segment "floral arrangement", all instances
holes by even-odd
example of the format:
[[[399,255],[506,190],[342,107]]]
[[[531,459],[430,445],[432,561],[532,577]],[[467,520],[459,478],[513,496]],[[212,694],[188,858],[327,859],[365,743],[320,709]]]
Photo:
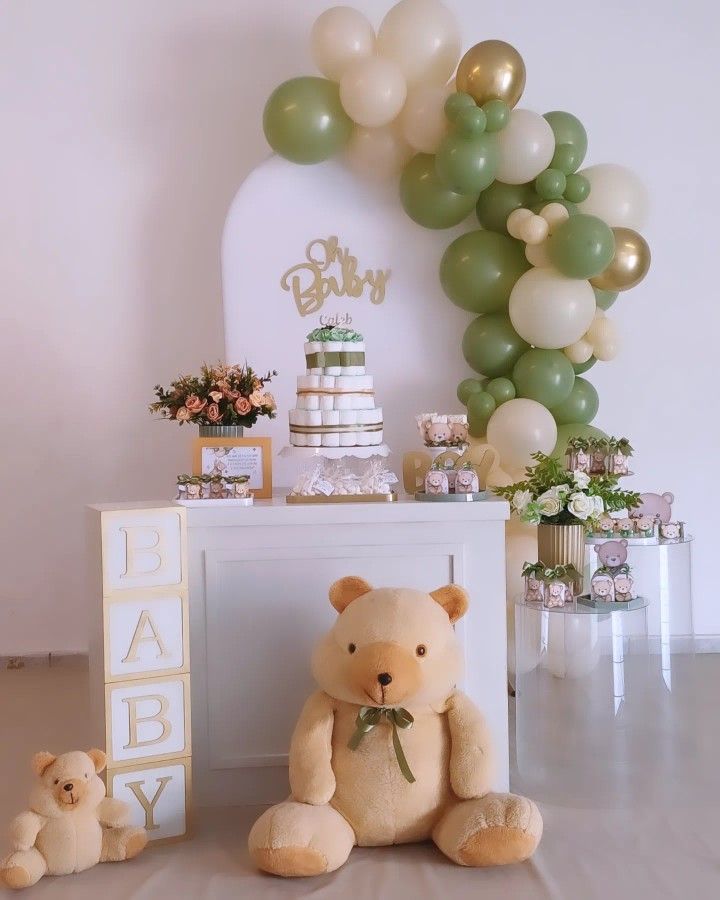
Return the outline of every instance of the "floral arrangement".
[[[168,390],[157,384],[155,388],[157,399],[149,408],[151,412],[158,413],[164,418],[175,420],[181,425],[187,422],[199,425],[252,427],[260,416],[275,417],[276,403],[272,394],[266,391],[265,387],[277,373],[273,370],[262,377],[258,376],[250,366],[216,364],[212,366],[203,363],[199,376],[184,375],[172,382]]]
[[[495,493],[510,501],[513,508],[523,521],[529,524],[578,524],[594,520],[604,513],[638,506],[640,501],[638,493],[618,489],[618,476],[610,474],[593,476],[579,470],[569,471],[556,459],[539,452],[532,455],[537,465],[526,469],[526,479],[508,486],[494,488]]]
[[[336,326],[334,327],[319,327],[310,332],[307,336],[307,342],[351,342],[355,343],[363,341],[363,336],[355,330],[342,327]]]

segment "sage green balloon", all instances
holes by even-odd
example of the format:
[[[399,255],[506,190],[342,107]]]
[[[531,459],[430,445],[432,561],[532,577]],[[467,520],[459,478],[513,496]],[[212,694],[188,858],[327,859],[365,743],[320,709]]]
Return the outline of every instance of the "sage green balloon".
[[[468,107],[463,109],[458,113],[455,123],[457,130],[465,136],[470,137],[481,134],[486,130],[487,118],[485,113],[480,107]]]
[[[445,116],[451,123],[455,122],[461,112],[465,109],[472,108],[476,108],[476,102],[472,96],[463,92],[458,92],[450,94],[445,102],[444,108]]]
[[[409,217],[422,226],[432,229],[443,229],[459,224],[469,215],[477,201],[477,193],[465,195],[450,190],[440,180],[435,169],[435,157],[427,154],[418,154],[406,164],[400,179],[400,197],[402,205]]]
[[[509,317],[506,313],[492,313],[479,317],[471,322],[464,334],[462,342],[462,352],[467,363],[476,371],[490,378],[510,375],[517,360],[530,347],[514,330]]]
[[[566,179],[566,186],[563,193],[566,199],[574,203],[579,203],[586,199],[590,193],[590,181],[584,176],[577,174],[569,174]]]
[[[600,439],[609,437],[606,433],[594,426],[581,423],[575,423],[558,426],[557,431],[558,435],[555,447],[551,454],[555,459],[564,460],[568,444],[571,439],[576,437]]]
[[[597,361],[596,357],[593,354],[590,359],[583,363],[577,364],[573,364],[573,368],[576,376],[582,374],[587,371],[594,366]]]
[[[575,375],[572,365],[561,350],[530,349],[519,358],[513,369],[512,378],[516,388],[518,397],[534,400],[549,409],[563,402],[571,393],[575,379]]]
[[[483,104],[482,108],[486,116],[486,130],[489,132],[496,132],[505,128],[509,121],[510,115],[510,107],[503,101],[499,99],[492,99]]]
[[[560,145],[569,144],[575,148],[578,154],[577,161],[567,174],[577,170],[585,157],[587,150],[587,132],[578,118],[570,113],[562,111],[552,111],[543,115],[551,127],[555,136],[556,148]],[[555,167],[555,159],[550,166]]]
[[[483,228],[507,235],[507,219],[511,212],[519,208],[528,208],[539,199],[534,189],[534,183],[515,185],[506,184],[496,181],[481,193],[478,199],[476,209],[477,218]]]
[[[263,127],[266,138],[275,152],[293,162],[303,164],[318,163],[329,158],[342,149],[349,139],[354,126],[341,105],[338,84],[327,79],[307,76],[295,78],[285,82],[275,89],[267,101],[263,116]]]
[[[481,438],[486,435],[487,427],[490,417],[479,416],[468,411],[468,431],[471,436],[477,438]]]
[[[593,287],[593,290],[595,295],[597,307],[605,311],[607,311],[612,306],[619,295],[617,291],[604,290]]]
[[[438,148],[435,159],[435,166],[437,174],[446,187],[460,194],[472,194],[476,196],[494,181],[499,159],[499,154],[496,140],[493,135],[481,133],[471,136],[454,132],[445,137]]]
[[[457,396],[460,402],[466,407],[471,394],[478,393],[484,390],[485,381],[484,379],[468,378],[460,382],[457,388]]]
[[[560,169],[548,168],[537,176],[535,183],[535,188],[537,193],[540,198],[548,201],[552,201],[561,198],[565,192],[566,186],[566,177]]]
[[[576,171],[580,164],[582,157],[578,149],[571,144],[566,143],[557,145],[551,161],[551,166],[555,169],[559,170],[567,176]]]
[[[547,240],[547,251],[549,259],[560,272],[569,278],[588,279],[603,272],[612,260],[615,252],[615,241],[613,233],[609,226],[598,217],[584,214],[577,214],[564,221],[553,231]]]
[[[477,230],[462,235],[450,244],[443,256],[440,265],[440,279],[443,289],[450,300],[461,308],[474,313],[490,313],[507,309],[510,294],[519,277],[531,267],[525,256],[524,244],[510,237],[489,231]]]
[[[515,398],[516,392],[513,382],[508,378],[501,377],[489,380],[485,386],[485,391],[495,399],[497,406],[501,404]]]
[[[551,408],[551,412],[557,424],[562,425],[574,423],[589,424],[597,414],[599,406],[599,399],[597,391],[591,383],[582,377],[576,376],[569,396],[561,403]]]
[[[496,402],[493,396],[485,390],[480,392],[474,393],[470,396],[467,406],[468,413],[476,419],[489,419],[496,407]]]

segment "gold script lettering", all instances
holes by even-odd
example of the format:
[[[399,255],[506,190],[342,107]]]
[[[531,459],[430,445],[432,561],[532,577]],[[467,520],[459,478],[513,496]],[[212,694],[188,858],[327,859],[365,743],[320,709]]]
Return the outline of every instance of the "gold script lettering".
[[[172,726],[166,715],[169,708],[169,702],[165,696],[157,694],[138,697],[123,698],[123,702],[128,704],[129,730],[130,741],[122,749],[133,749],[160,744],[170,736],[172,730]],[[158,738],[142,741],[138,741],[138,725],[142,723],[154,722],[161,725],[162,731]],[[137,708],[138,703],[144,701],[155,701],[159,707],[156,713],[139,717]]]
[[[145,829],[148,831],[157,830],[160,826],[154,822],[154,810],[157,803],[167,784],[172,780],[172,776],[165,776],[156,779],[158,787],[152,798],[149,801],[142,788],[146,781],[128,782],[127,786],[133,793],[145,812]]]
[[[291,267],[281,278],[281,288],[291,293],[301,316],[308,316],[320,310],[329,296],[361,298],[367,290],[370,302],[377,305],[384,301],[387,283],[391,274],[390,270],[376,270],[366,269],[362,275],[358,271],[358,261],[348,249],[339,246],[337,236],[332,236],[327,239],[314,239],[307,245],[305,253],[306,261]],[[337,267],[331,275],[328,271],[333,264]]]
[[[124,663],[133,663],[138,661],[138,649],[140,644],[146,642],[155,643],[159,651],[156,658],[159,659],[170,655],[167,650],[156,626],[148,610],[143,610],[141,614],[134,632],[127,655],[122,661]],[[144,634],[146,628],[149,628],[149,634]]]

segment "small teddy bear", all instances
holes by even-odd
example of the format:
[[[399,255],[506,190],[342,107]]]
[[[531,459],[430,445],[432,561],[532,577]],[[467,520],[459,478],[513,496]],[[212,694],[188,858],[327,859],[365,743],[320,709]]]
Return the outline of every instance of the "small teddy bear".
[[[466,466],[457,471],[455,482],[455,493],[477,493],[479,490],[479,482],[477,474],[471,466]]]
[[[680,526],[679,523],[674,522],[660,523],[660,537],[665,541],[676,541],[680,540],[681,536]]]
[[[627,538],[634,536],[634,521],[630,518],[624,518],[617,521],[618,531],[621,536]]]
[[[634,600],[633,583],[633,579],[627,573],[619,573],[613,578],[615,595],[615,601],[624,602]]]
[[[602,573],[595,573],[591,580],[591,596],[593,600],[597,600],[605,602],[611,602],[615,600],[615,587],[612,576]]]
[[[560,581],[551,581],[547,584],[544,604],[547,609],[556,608],[564,606],[566,602],[568,590],[566,585]]]
[[[611,461],[613,474],[618,475],[629,475],[628,463],[628,459],[626,455],[620,452],[617,452],[612,455]]]
[[[649,516],[641,516],[634,519],[637,535],[641,537],[653,537],[655,532],[655,521],[653,517]]]
[[[466,444],[468,439],[468,427],[467,423],[461,422],[452,422],[450,426],[451,432],[451,440],[454,445],[460,446]]]
[[[438,469],[430,469],[427,473],[425,479],[425,492],[428,494],[445,494],[449,493],[448,477],[446,473]]]
[[[8,887],[18,889],[33,886],[44,875],[65,875],[83,871],[101,862],[123,861],[137,856],[146,846],[148,838],[144,828],[129,825],[130,809],[125,802],[105,796],[105,787],[98,775],[106,766],[106,755],[102,750],[92,749],[86,752],[75,751],[56,756],[45,751],[35,754],[31,765],[38,779],[30,795],[29,809],[15,818],[10,827],[12,850],[0,865],[0,877]]]
[[[589,472],[591,474],[605,474],[606,470],[606,454],[602,451],[593,451],[591,458]]]
[[[598,531],[608,537],[614,533],[615,525],[615,520],[611,517],[607,515],[602,515],[598,521]]]
[[[442,446],[450,443],[452,435],[451,427],[447,423],[437,422],[426,422],[425,433],[426,443],[432,446]]]
[[[529,602],[542,602],[544,594],[544,583],[539,579],[533,576],[529,576],[526,581],[526,585],[525,600]]]
[[[578,450],[575,456],[574,469],[585,473],[589,473],[591,458],[584,450]]]

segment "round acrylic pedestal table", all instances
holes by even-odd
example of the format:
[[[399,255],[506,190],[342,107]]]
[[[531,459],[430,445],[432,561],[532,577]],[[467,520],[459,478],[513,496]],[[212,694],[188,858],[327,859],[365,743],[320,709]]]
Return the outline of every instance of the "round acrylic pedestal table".
[[[520,600],[515,607],[516,637],[516,780],[513,787],[541,801],[562,806],[616,809],[703,806],[720,795],[720,774],[715,749],[720,738],[720,708],[713,700],[710,686],[720,676],[720,655],[697,653],[699,638],[650,636],[643,631],[648,608],[602,612],[578,604],[550,610]]]

